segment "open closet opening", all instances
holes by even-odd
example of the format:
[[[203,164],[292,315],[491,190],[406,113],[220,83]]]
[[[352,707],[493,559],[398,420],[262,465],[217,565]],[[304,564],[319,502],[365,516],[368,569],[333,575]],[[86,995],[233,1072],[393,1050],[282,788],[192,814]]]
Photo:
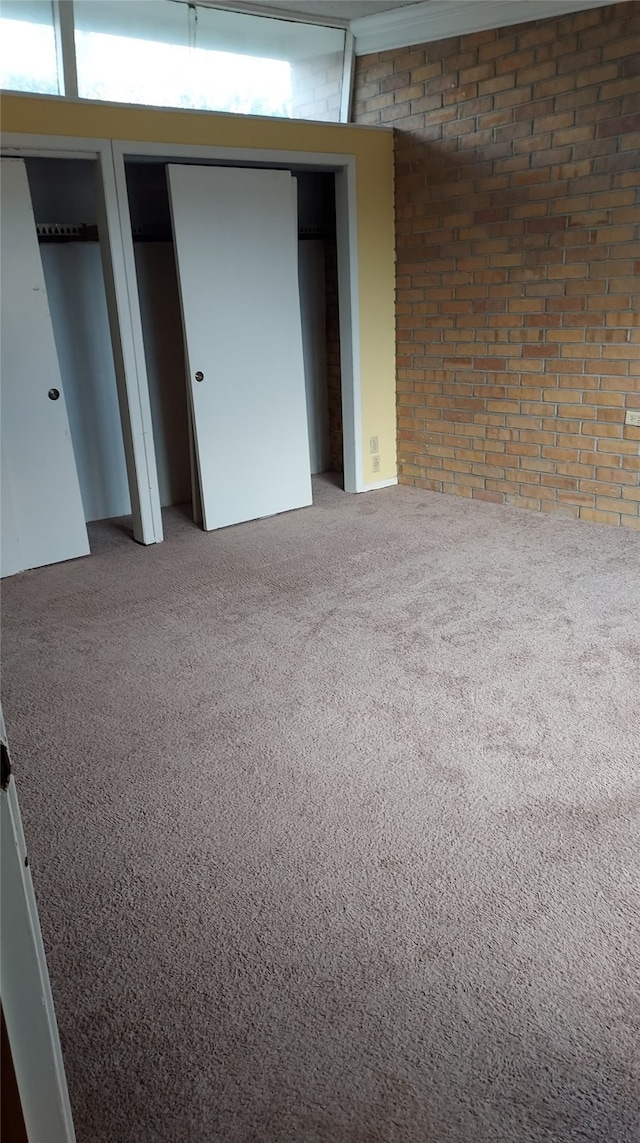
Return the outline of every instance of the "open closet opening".
[[[298,172],[296,176],[298,188],[298,241],[300,297],[311,464],[312,475],[327,472],[338,474],[339,484],[343,487],[343,456],[342,411],[335,196],[335,177],[332,173]]]
[[[192,451],[190,443],[183,328],[165,164],[156,162],[131,162],[126,164],[127,185],[153,431],[161,508],[181,506],[197,520],[199,511],[194,512],[195,476],[192,470]]]
[[[131,505],[97,222],[98,214],[97,164],[95,160],[42,158],[27,158],[25,163],[35,221],[73,449],[86,523],[130,516]]]
[[[161,507],[181,507],[199,523],[201,514],[189,399],[183,322],[173,226],[165,160],[127,159],[125,167]],[[331,471],[343,488],[342,416],[336,234],[335,178],[332,172],[294,171],[298,206],[298,268],[308,435],[312,475]]]

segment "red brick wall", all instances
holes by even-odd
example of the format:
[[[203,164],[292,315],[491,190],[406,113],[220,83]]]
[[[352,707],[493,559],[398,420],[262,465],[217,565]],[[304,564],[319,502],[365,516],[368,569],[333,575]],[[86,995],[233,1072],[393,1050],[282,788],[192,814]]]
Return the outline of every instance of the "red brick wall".
[[[364,57],[357,61],[354,117],[358,123],[394,125],[396,144],[398,414],[400,481],[428,489],[640,528],[640,429],[624,426],[625,408],[640,408],[640,3],[631,2]]]

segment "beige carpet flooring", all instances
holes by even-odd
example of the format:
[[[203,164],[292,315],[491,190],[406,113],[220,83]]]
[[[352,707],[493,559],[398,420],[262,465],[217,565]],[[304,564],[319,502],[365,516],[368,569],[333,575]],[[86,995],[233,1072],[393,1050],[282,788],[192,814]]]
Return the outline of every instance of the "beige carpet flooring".
[[[168,514],[166,543],[144,550],[116,526],[93,527],[93,557],[25,574],[4,583],[4,701],[80,1143],[636,1143],[639,1139],[639,1004],[640,536],[629,532],[398,487],[353,498],[321,479],[313,508],[206,536],[177,511]]]

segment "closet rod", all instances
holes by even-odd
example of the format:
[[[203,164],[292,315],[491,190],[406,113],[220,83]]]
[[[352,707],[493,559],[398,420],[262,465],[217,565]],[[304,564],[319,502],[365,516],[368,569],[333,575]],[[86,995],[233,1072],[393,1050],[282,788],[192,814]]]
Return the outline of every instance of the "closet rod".
[[[48,243],[89,242],[99,241],[99,236],[97,224],[51,222],[37,224],[37,233],[39,241]],[[133,242],[173,242],[173,236],[170,226],[160,226],[158,227],[132,227]],[[322,240],[334,237],[328,228],[315,226],[304,226],[298,229],[298,240]]]
[[[42,242],[77,242],[98,241],[98,231],[97,224],[42,223],[36,225],[38,239]]]

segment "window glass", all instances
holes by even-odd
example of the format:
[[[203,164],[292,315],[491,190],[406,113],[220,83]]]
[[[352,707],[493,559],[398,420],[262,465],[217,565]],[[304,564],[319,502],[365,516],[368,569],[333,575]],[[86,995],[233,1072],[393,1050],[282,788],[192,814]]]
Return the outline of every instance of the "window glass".
[[[218,10],[164,0],[77,0],[74,6],[79,96],[90,99],[261,115],[339,120],[345,32],[339,30]]]
[[[48,0],[2,0],[0,7],[0,86],[5,89],[50,94],[60,94],[58,71],[58,62],[52,3]]]

